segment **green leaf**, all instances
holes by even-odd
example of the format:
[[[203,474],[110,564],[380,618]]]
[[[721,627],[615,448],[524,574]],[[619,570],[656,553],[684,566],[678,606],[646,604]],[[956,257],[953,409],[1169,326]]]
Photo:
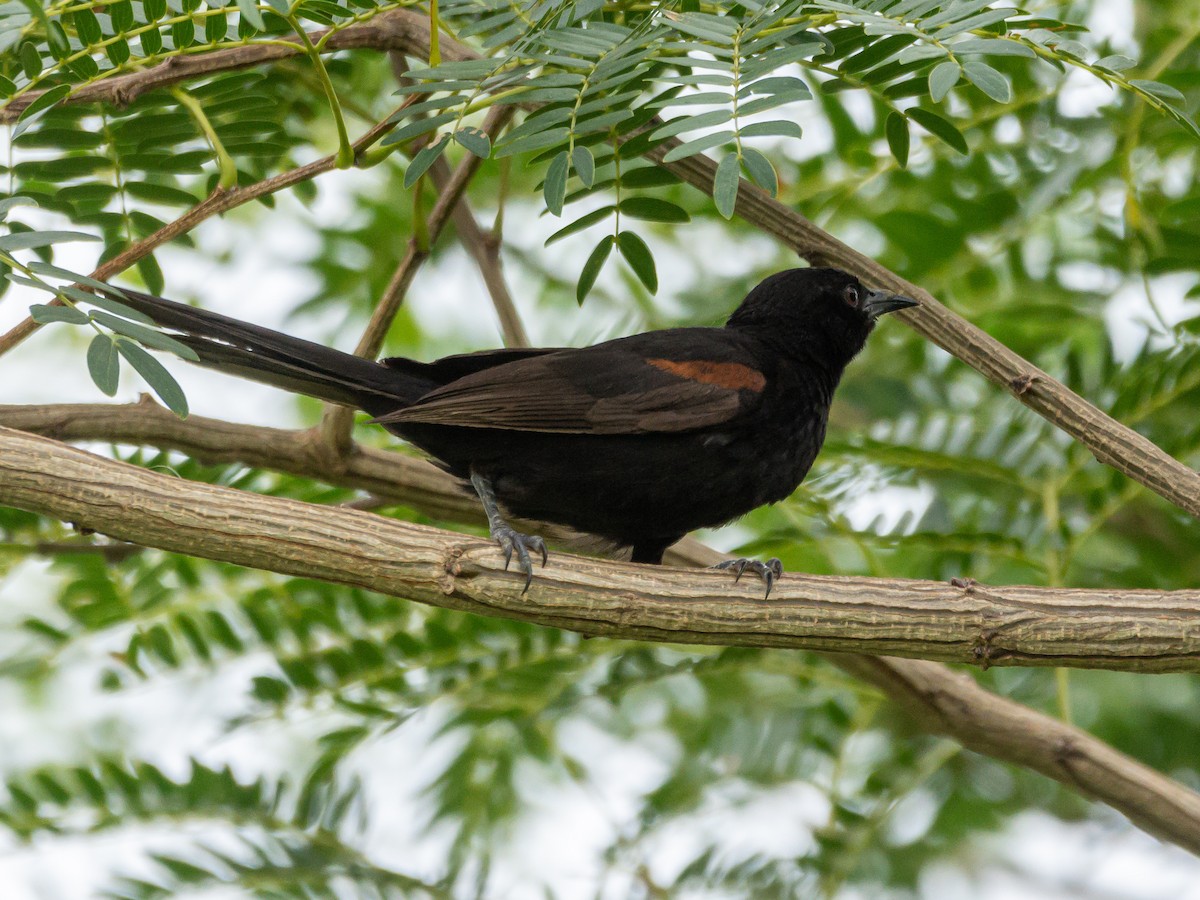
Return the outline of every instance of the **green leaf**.
[[[385,146],[403,142],[420,135],[428,133],[445,124],[458,118],[458,112],[448,112],[425,119],[420,119],[399,128],[387,136],[381,143]]]
[[[642,238],[632,231],[621,231],[617,236],[617,245],[620,252],[641,282],[652,295],[657,292],[658,283],[655,263],[652,253]]]
[[[557,154],[548,166],[543,187],[544,198],[548,210],[555,216],[561,215],[566,193],[566,187],[570,165],[570,157],[565,149]]]
[[[425,147],[414,156],[405,173],[404,184],[405,189],[411,189],[445,151],[449,143],[449,135],[442,135],[433,143]]]
[[[968,155],[968,147],[964,136],[954,125],[940,115],[918,107],[914,107],[906,110],[905,114],[911,119],[958,152],[963,155]]]
[[[30,263],[28,267],[34,273],[63,279],[69,282],[92,287],[122,296],[120,289],[106,283],[52,264],[38,260]],[[148,322],[153,322],[147,317],[143,317]]]
[[[694,139],[683,143],[673,148],[664,155],[664,162],[672,162],[704,151],[728,142],[734,139],[735,135],[732,131],[724,131]]]
[[[659,187],[681,183],[680,178],[666,169],[653,165],[648,165],[638,168],[622,170],[621,182],[624,187],[631,188],[644,188]]]
[[[81,8],[72,13],[71,17],[80,41],[86,45],[93,45],[99,42],[103,36],[99,23],[94,12],[89,8]]]
[[[140,34],[139,39],[143,56],[154,56],[162,50],[163,44],[162,35],[160,31],[156,29],[151,29]]]
[[[748,116],[783,105],[804,100],[810,99],[811,95],[807,91],[803,92],[783,92],[759,97],[739,105],[739,115]]]
[[[571,161],[575,172],[584,186],[589,188],[593,186],[595,178],[595,160],[593,154],[586,146],[576,146],[572,152]]]
[[[94,337],[89,345],[86,358],[89,372],[94,383],[106,396],[114,396],[117,390],[119,381],[119,359],[116,344],[108,335],[99,334]]]
[[[778,187],[778,177],[774,167],[767,157],[757,150],[749,147],[743,147],[743,164],[754,182],[773,196],[777,195]]]
[[[86,324],[89,320],[87,315],[74,307],[42,304],[37,304],[30,307],[30,314],[32,319],[39,324],[47,324],[57,322],[63,322],[71,324]]]
[[[738,134],[743,138],[766,136],[779,136],[801,138],[803,133],[800,125],[790,120],[773,120],[769,121],[752,123],[741,128]]]
[[[739,92],[739,96],[746,93],[755,94],[769,94],[786,93],[795,95],[799,99],[811,99],[811,93],[806,83],[801,78],[776,76],[764,78],[754,82]]]
[[[955,60],[947,60],[934,67],[929,76],[929,90],[931,99],[935,102],[941,102],[958,81],[961,75],[961,68]]]
[[[241,16],[247,21],[258,31],[264,31],[266,28],[261,12],[258,8],[256,0],[237,0],[237,6]]]
[[[35,78],[42,72],[42,58],[37,48],[32,41],[24,41],[18,51],[18,58],[25,74],[31,79]]]
[[[570,133],[566,127],[555,127],[539,133],[532,134],[516,140],[507,140],[497,148],[497,157],[503,157],[553,147],[566,142]]]
[[[713,197],[718,212],[726,219],[732,218],[735,210],[736,201],[740,180],[738,160],[736,154],[728,154],[719,163],[714,180]]]
[[[656,140],[705,127],[711,127],[727,123],[732,116],[731,110],[721,109],[694,116],[685,116],[674,119],[658,128],[652,133],[651,137]]]
[[[992,99],[1000,103],[1008,103],[1011,99],[1011,89],[1007,79],[995,69],[984,63],[973,60],[969,60],[963,63],[963,70],[965,77]]]
[[[582,268],[576,288],[577,303],[581,305],[592,288],[603,266],[610,254],[615,241],[613,235],[605,235],[595,247]]]
[[[472,154],[482,159],[487,159],[491,153],[491,141],[489,136],[481,130],[476,128],[466,127],[454,132],[454,140]]]
[[[555,242],[585,229],[593,224],[606,218],[616,211],[616,205],[609,205],[599,209],[589,212],[555,232],[547,238],[544,245],[548,246]]]
[[[1116,72],[1123,71],[1137,65],[1137,61],[1129,57],[1121,55],[1110,55],[1097,60],[1093,65],[1100,68],[1104,68]]]
[[[34,199],[29,197],[19,196],[6,197],[0,200],[0,221],[4,220],[12,209],[23,206],[32,207],[38,207],[38,202]]]
[[[1013,40],[990,38],[971,38],[949,45],[956,56],[975,54],[1013,56],[1031,59],[1035,59],[1037,55],[1028,45]]]
[[[205,20],[205,42],[211,44],[220,42],[224,39],[228,30],[229,23],[227,18],[223,15],[208,16]]]
[[[134,18],[131,0],[117,0],[106,8],[110,17],[113,34],[123,34],[133,28]]]
[[[162,271],[155,256],[151,253],[138,261],[137,268],[150,293],[155,294],[161,293],[164,287],[165,281]]]
[[[139,311],[100,293],[88,293],[75,289],[64,288],[64,292],[77,302],[85,302],[103,309],[119,317],[152,326],[156,324],[152,319]]]
[[[186,418],[188,414],[187,400],[179,384],[161,363],[140,347],[126,340],[116,340],[116,349],[133,367],[171,411],[181,418]]]
[[[989,10],[954,22],[937,31],[936,38],[940,41],[944,41],[953,36],[964,32],[979,29],[1005,20],[1016,13],[1016,9],[1008,8]],[[923,27],[928,27],[931,22],[939,17],[935,16],[923,23]]]
[[[0,250],[8,252],[27,249],[34,249],[74,241],[97,241],[101,239],[94,235],[79,232],[67,231],[31,231],[12,233],[0,237]]]
[[[101,311],[91,313],[91,318],[98,323],[118,333],[134,339],[152,348],[170,352],[186,360],[195,362],[200,359],[193,349],[173,338],[158,331]]]
[[[1129,84],[1160,99],[1176,104],[1183,104],[1187,101],[1183,94],[1173,87],[1160,82],[1138,79],[1130,79]]]
[[[123,38],[118,38],[105,47],[106,54],[114,66],[120,66],[125,64],[131,57],[131,50],[127,41]]]
[[[910,146],[910,137],[907,118],[903,114],[893,111],[887,118],[885,127],[886,135],[890,150],[902,169],[906,168],[907,164]]]
[[[682,208],[674,203],[654,197],[636,196],[623,199],[619,205],[619,209],[622,215],[641,220],[669,223],[682,223],[690,221],[690,215]]]
[[[27,129],[44,113],[68,95],[71,91],[71,85],[63,84],[49,89],[37,97],[20,113],[17,124],[12,133],[14,139],[18,137]]]

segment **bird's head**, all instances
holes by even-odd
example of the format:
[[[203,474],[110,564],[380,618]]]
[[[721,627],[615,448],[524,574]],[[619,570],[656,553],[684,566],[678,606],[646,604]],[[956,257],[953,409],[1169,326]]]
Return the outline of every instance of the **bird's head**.
[[[814,267],[787,270],[771,275],[753,288],[728,320],[727,327],[773,333],[776,340],[828,358],[840,369],[861,350],[877,319],[886,313],[918,305],[914,300],[884,291],[874,291],[861,284],[857,278],[839,269]]]

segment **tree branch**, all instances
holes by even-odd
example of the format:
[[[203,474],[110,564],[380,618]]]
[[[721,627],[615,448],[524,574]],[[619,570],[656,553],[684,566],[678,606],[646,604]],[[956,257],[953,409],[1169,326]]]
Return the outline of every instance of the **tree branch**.
[[[309,180],[336,168],[336,154],[332,154],[248,186],[216,191],[185,213],[101,264],[90,274],[93,279],[107,280],[127,269],[162,245],[190,231],[212,216],[221,214],[251,201]],[[0,357],[12,349],[42,326],[31,318],[27,318],[0,337]],[[357,158],[393,129],[389,116],[365,132],[352,146]],[[416,97],[410,97],[401,108],[414,101]],[[51,304],[62,305],[56,298]]]
[[[469,152],[460,162],[440,193],[426,223],[427,238],[422,242],[415,234],[410,240],[406,255],[397,268],[375,309],[354,352],[358,356],[374,360],[379,354],[388,331],[418,270],[431,253],[433,245],[450,219],[468,185],[484,160]],[[321,429],[329,446],[341,457],[352,449],[351,433],[354,411],[345,407],[329,405],[324,413]],[[515,110],[507,105],[491,108],[482,127],[484,133],[494,138],[509,120]]]
[[[1141,639],[1139,628],[1154,629],[1156,617],[1175,621],[1176,644],[1167,657],[1180,660],[1180,633],[1193,644],[1200,640],[1199,592],[1139,592],[1128,610],[1120,603],[1133,597],[1112,592],[1009,588],[973,594],[935,582],[894,582],[878,579],[785,576],[770,602],[759,597],[757,585],[730,586],[727,572],[694,573],[557,554],[522,596],[520,573],[506,572],[494,543],[346,509],[334,509],[191,482],[97,456],[39,436],[0,427],[0,503],[76,523],[121,540],[205,558],[370,589],[450,609],[509,618],[596,635],[644,640],[763,647],[925,650],[970,661],[989,627],[1000,625],[1005,637],[1027,635],[1042,649],[1069,647],[1076,623],[1110,615],[1122,624],[1115,649]],[[836,657],[842,667],[880,685],[917,714],[928,727],[954,735],[968,747],[1039,771],[1077,791],[1105,801],[1153,834],[1200,854],[1200,796],[1072,727],[988,693],[967,678],[927,662]],[[1155,610],[1130,626],[1139,604]],[[1106,638],[1100,651],[1113,653]]]
[[[500,243],[493,235],[482,230],[476,220],[465,198],[454,208],[453,216],[456,233],[461,243],[477,264],[496,311],[505,347],[529,347],[530,342],[504,278],[500,256]],[[438,191],[445,191],[451,172],[443,159],[439,159],[430,169],[430,175]]]
[[[536,575],[536,589],[524,598],[508,588],[524,579],[519,573],[495,574],[486,561],[496,557],[491,541],[469,538],[488,550],[468,551],[451,544],[464,538],[439,532],[441,552],[463,557],[451,567],[462,583],[453,590],[472,600],[467,608],[592,634],[608,634],[634,639],[878,654],[979,665],[1071,666],[1141,672],[1200,671],[1200,591],[1120,591],[1010,586],[958,585],[927,581],[788,575],[767,600],[761,599],[761,585],[751,580],[733,588],[727,573],[688,574],[612,564],[556,555],[557,564]],[[124,518],[99,525],[66,513],[66,506],[28,507],[19,493],[11,497],[12,505],[70,520],[123,539],[165,547],[153,526],[131,526]],[[42,479],[60,497],[75,496],[62,486],[57,463],[46,459]],[[3,434],[17,454],[30,438],[15,430]],[[412,588],[414,598],[441,605],[425,588]],[[398,586],[382,582],[373,589],[397,594]],[[315,511],[310,506],[305,514],[315,521],[332,510]],[[277,563],[258,561],[243,564],[276,570]],[[323,579],[317,569],[290,573]],[[395,553],[398,564],[406,559],[401,539]],[[250,502],[239,496],[232,510],[237,512]],[[120,469],[107,469],[113,477],[131,478]],[[308,450],[300,437],[292,452]],[[211,500],[215,504],[236,499],[222,495]],[[151,537],[129,536],[130,527]],[[346,583],[345,573],[326,579]],[[428,565],[430,560],[419,556],[413,564]],[[0,501],[10,488],[0,485]]]
[[[202,77],[251,67],[306,54],[302,41],[279,36],[268,36],[269,43],[256,43],[198,54],[174,57],[140,71],[104,78],[78,87],[61,102],[68,104],[103,102],[122,109],[146,93]],[[428,18],[405,10],[397,10],[378,14],[368,20],[340,29],[325,40],[328,30],[309,32],[308,39],[324,53],[360,49],[379,51],[394,50],[427,58],[430,38]],[[0,107],[0,124],[12,124],[25,109],[46,91],[27,91]],[[473,51],[459,43],[443,39],[441,53],[444,62],[476,56]]]

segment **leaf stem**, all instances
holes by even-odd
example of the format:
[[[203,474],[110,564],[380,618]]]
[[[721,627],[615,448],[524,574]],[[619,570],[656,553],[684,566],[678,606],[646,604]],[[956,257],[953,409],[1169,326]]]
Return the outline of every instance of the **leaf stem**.
[[[218,186],[220,190],[227,190],[237,185],[238,173],[236,163],[226,149],[201,104],[181,87],[177,86],[170,89],[176,99],[189,113],[208,141],[217,159],[219,170]]]
[[[333,114],[338,134],[339,147],[336,156],[336,167],[342,169],[353,167],[355,154],[350,141],[341,105],[320,53],[314,45],[311,39],[294,14],[289,14],[286,19],[302,42],[306,53],[312,62]]]

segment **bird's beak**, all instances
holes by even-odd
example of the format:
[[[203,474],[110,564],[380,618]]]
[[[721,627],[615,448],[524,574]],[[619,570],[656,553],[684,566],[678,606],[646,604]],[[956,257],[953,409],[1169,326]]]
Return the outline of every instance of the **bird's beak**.
[[[868,295],[863,307],[870,318],[874,320],[885,314],[899,310],[920,305],[916,301],[904,296],[890,293],[885,291],[872,291]]]

